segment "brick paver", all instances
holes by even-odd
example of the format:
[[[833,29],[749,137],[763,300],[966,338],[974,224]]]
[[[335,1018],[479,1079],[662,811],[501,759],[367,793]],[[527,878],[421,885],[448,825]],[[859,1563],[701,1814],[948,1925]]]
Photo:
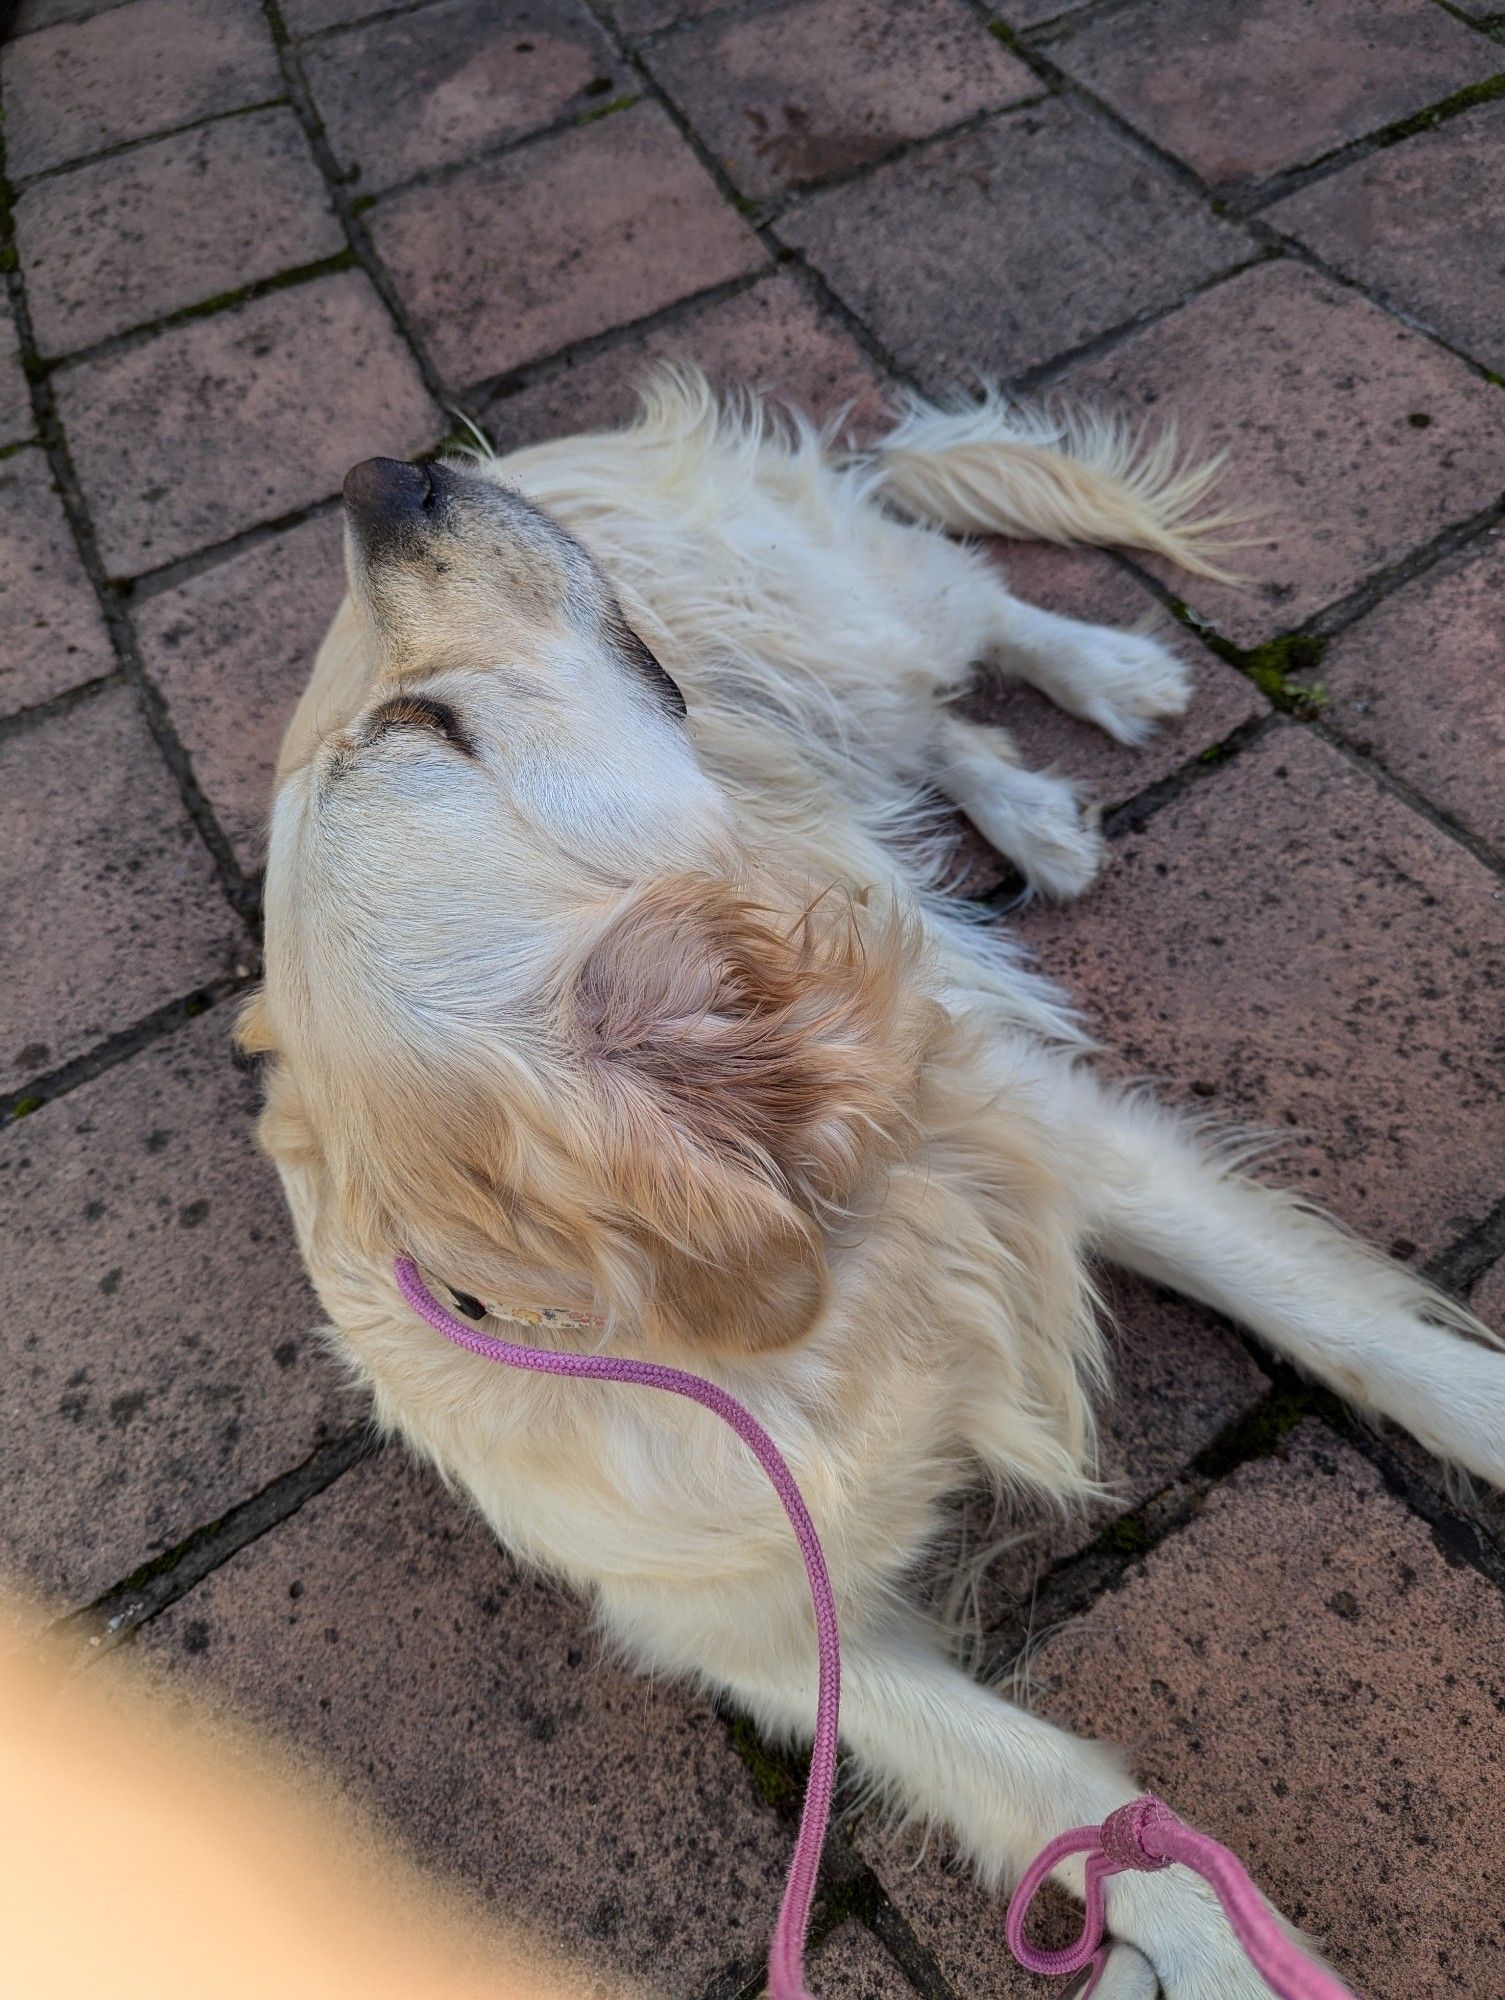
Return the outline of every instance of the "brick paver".
[[[226,561],[139,603],[133,620],[145,669],[165,699],[175,732],[188,754],[195,777],[245,872],[254,873],[264,861],[265,828],[278,747],[284,727],[308,677],[309,665],[343,589],[341,521],[331,512],[248,548]]]
[[[1505,1329],[1505,973],[1502,451],[1500,14],[1481,0],[914,0],[26,0],[0,65],[11,232],[0,256],[0,1102],[22,1110],[0,1134],[0,1337],[11,1394],[0,1444],[0,1561],[63,1610],[89,1603],[192,1537],[195,1567],[160,1570],[182,1599],[141,1626],[137,1647],[171,1676],[232,1703],[385,1817],[412,1851],[545,1931],[582,1963],[581,1988],[727,2000],[754,1978],[793,1835],[768,1763],[700,1699],[602,1666],[580,1607],[517,1569],[463,1506],[390,1452],[335,1476],[366,1407],[323,1354],[274,1177],[251,1145],[256,1083],[229,1056],[234,997],[255,971],[254,903],[275,745],[342,585],[338,485],[356,457],[424,450],[468,411],[504,449],[625,419],[645,368],[675,358],[788,397],[865,446],[906,387],[971,388],[979,373],[1179,430],[1188,451],[1228,448],[1219,502],[1253,509],[1239,590],[1103,551],[1000,545],[993,552],[1024,599],[1111,625],[1161,621],[1196,675],[1189,716],[1132,751],[996,680],[966,698],[1113,810],[1109,869],[1081,903],[1011,920],[1093,1014],[1120,1074],[1160,1073],[1192,1108],[1287,1136],[1271,1171],[1416,1262],[1434,1258]],[[1136,1755],[1144,1775],[1228,1837],[1369,1994],[1493,1993],[1505,1983],[1488,1754],[1499,1725],[1505,1497],[1462,1497],[1406,1438],[1352,1448],[1315,1421],[1279,1440],[1291,1402],[1244,1340],[1204,1310],[1112,1279],[1114,1396],[1101,1413],[1103,1502],[1063,1521],[961,1495],[932,1587],[989,1676],[1027,1656],[1033,1699]],[[868,1818],[837,1833],[812,1983],[831,2000],[1027,2000],[1039,1982],[1007,1967],[999,1905]],[[958,867],[977,893],[1000,887],[1003,864],[958,816]]]
[[[0,1049],[0,1089],[9,1093],[171,1001],[243,967],[249,949],[245,933],[221,895],[208,854],[187,817],[130,690],[117,688],[0,739],[0,923],[5,943],[5,1040]]]
[[[905,367],[932,387],[951,387],[981,371],[1010,379],[1149,310],[1173,303],[1192,285],[1249,257],[1251,247],[1115,134],[1066,102],[1021,109],[965,135],[932,143],[848,186],[811,198],[779,221],[779,234],[800,249]]]
[[[789,1835],[762,1803],[709,1706],[670,1684],[651,1684],[601,1664],[584,1614],[545,1581],[520,1573],[466,1506],[391,1452],[355,1470],[150,1626],[139,1643],[147,1662],[224,1697],[389,1820],[407,1848],[543,1934],[615,1993],[622,1975],[636,1975],[667,1996],[696,1995],[726,1958],[762,1954],[787,1860]]]
[[[1498,997],[1505,974],[1505,902],[1496,877],[1341,754],[1297,727],[1282,726],[1120,841],[1094,901],[1071,912],[1032,907],[1021,926],[1046,963],[1089,1008],[1130,1073],[1163,1075],[1197,1108],[1287,1133],[1278,1178],[1301,1188],[1382,1243],[1434,1251],[1484,1217],[1505,1190],[1505,1046],[1500,1042]]]
[[[698,27],[664,41],[648,58],[654,74],[745,195],[765,196],[867,163],[913,140],[982,112],[1038,95],[1042,87],[1029,68],[1008,54],[959,0],[796,0],[796,4]]]
[[[289,109],[276,108],[211,123],[42,180],[26,190],[16,204],[15,225],[37,344],[44,353],[63,354],[156,318],[342,251],[346,243],[299,125]]]
[[[1332,725],[1452,815],[1471,832],[1505,853],[1505,791],[1500,783],[1505,754],[1505,535],[1499,529],[1396,592],[1336,640],[1323,662],[1323,677],[1332,694]]]
[[[372,235],[446,380],[474,384],[759,267],[764,257],[757,238],[721,199],[704,170],[658,108],[643,104],[467,171],[436,187],[423,187],[378,205],[370,217]]]
[[[1146,5],[1110,11],[1052,51],[1054,60],[1156,144],[1183,159],[1209,184],[1228,187],[1258,181],[1389,125],[1497,72],[1500,53],[1437,6],[1410,0],[1218,0],[1149,0]]]
[[[112,671],[116,663],[108,632],[42,452],[33,447],[0,460],[0,715],[20,710]]]
[[[64,369],[53,379],[106,566],[116,576],[148,570],[333,494],[350,463],[375,451],[409,455],[443,428],[409,355],[364,275],[343,271],[175,328],[143,343]]]
[[[47,28],[12,43],[0,56],[8,172],[14,177],[32,174],[116,145],[280,95],[283,82],[262,10],[255,0],[129,0],[129,4],[90,18]]]
[[[14,320],[9,311],[0,310],[0,446],[7,446],[32,434],[34,425],[30,394],[20,357],[19,340]]]
[[[510,385],[481,405],[480,419],[501,451],[573,432],[611,426],[630,420],[637,403],[637,387],[657,362],[693,361],[719,383],[773,387],[823,422],[850,405],[852,426],[860,435],[881,426],[885,404],[877,370],[849,334],[820,310],[793,277],[779,273],[725,299],[689,308],[665,324],[618,338],[522,386]]]
[[[1104,358],[1070,374],[1068,389],[1131,413],[1170,418],[1203,449],[1227,449],[1230,461],[1220,497],[1252,514],[1232,562],[1248,581],[1244,587],[1210,584],[1152,560],[1147,564],[1229,638],[1248,647],[1296,627],[1450,527],[1499,501],[1505,433],[1505,397],[1416,330],[1308,269],[1281,261],[1240,274],[1133,337]]]
[[[332,146],[352,186],[372,192],[579,114],[624,89],[623,73],[599,27],[580,0],[439,0],[439,4],[376,22],[312,44],[303,64]]]
[[[80,1605],[303,1459],[320,1440],[361,1422],[365,1411],[315,1337],[320,1309],[300,1273],[276,1173],[253,1149],[252,1128],[260,1090],[232,1061],[227,1010],[215,1009],[0,1135],[0,1216],[8,1251],[0,1278],[0,1338],[5,1354],[8,1423],[0,1430],[0,1479],[8,1499],[0,1532],[5,1567],[62,1608]]]
[[[1505,371],[1505,328],[1494,305],[1505,266],[1505,220],[1497,194],[1505,178],[1505,102],[1480,106],[1311,185],[1265,211],[1262,219],[1308,246],[1345,275],[1365,282],[1487,367]]]

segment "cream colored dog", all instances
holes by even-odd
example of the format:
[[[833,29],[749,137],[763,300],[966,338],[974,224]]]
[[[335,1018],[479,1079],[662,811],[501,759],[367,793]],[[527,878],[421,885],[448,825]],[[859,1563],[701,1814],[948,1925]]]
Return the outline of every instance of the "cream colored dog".
[[[801,1561],[774,1498],[739,1442],[695,1408],[628,1389],[520,1377],[449,1347],[406,1309],[391,1278],[401,1248],[475,1313],[560,1313],[566,1333],[710,1373],[756,1413],[785,1450],[825,1541],[844,1622],[846,1745],[894,1798],[945,1823],[990,1882],[1016,1872],[1052,1834],[1102,1817],[1136,1790],[1113,1757],[1010,1705],[960,1672],[904,1593],[945,1497],[982,1467],[1007,1490],[1068,1504],[1091,1490],[1093,1404],[1107,1377],[1089,1267],[1100,1256],[1229,1313],[1306,1371],[1478,1475],[1505,1484],[1505,1360],[1464,1312],[1300,1206],[1241,1175],[1230,1153],[1148,1098],[1103,1083],[1063,996],[942,891],[946,851],[928,801],[948,794],[1036,887],[1078,892],[1099,866],[1099,839],[1066,781],[1021,769],[1008,738],[951,706],[976,670],[1019,677],[1128,743],[1186,704],[1185,670],[1157,639],[1086,626],[1017,602],[991,562],[941,529],[1131,544],[1207,570],[1213,522],[1194,518],[1209,479],[1101,424],[1047,425],[991,400],[955,413],[919,407],[872,453],[843,456],[749,400],[719,411],[698,376],[660,378],[633,428],[469,463],[358,465],[346,482],[350,586],[282,753],[267,877],[267,984],[244,1018],[246,1043],[272,1056],[263,1140],[282,1173],[313,1282],[383,1421],[467,1490],[509,1548],[589,1592],[610,1637],[645,1667],[701,1677],[781,1733],[809,1731],[816,1661]],[[1111,1884],[1112,1957],[1098,1999],[1249,2000],[1264,1992],[1201,1886],[1179,1869]]]

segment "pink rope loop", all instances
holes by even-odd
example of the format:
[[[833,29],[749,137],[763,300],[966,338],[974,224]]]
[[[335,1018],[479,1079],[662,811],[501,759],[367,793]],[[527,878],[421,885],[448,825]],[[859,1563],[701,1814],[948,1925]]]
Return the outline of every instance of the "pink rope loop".
[[[1239,1943],[1279,2000],[1353,2000],[1347,1989],[1290,1943],[1237,1859],[1217,1842],[1185,1825],[1168,1807],[1148,1794],[1117,1809],[1098,1827],[1078,1827],[1053,1839],[1033,1861],[1009,1903],[1005,1927],[1008,1944],[1019,1965],[1036,1972],[1061,1976],[1094,1965],[1093,1989],[1104,1965],[1105,1878],[1124,1870],[1152,1871],[1179,1862],[1201,1874],[1217,1894]],[[656,1388],[687,1398],[714,1413],[743,1439],[769,1479],[795,1534],[806,1568],[817,1632],[819,1672],[813,1751],[800,1825],[769,1953],[769,2000],[812,2000],[805,1987],[804,1949],[835,1784],[840,1690],[839,1636],[834,1596],[818,1536],[793,1475],[767,1432],[741,1404],[713,1383],[673,1367],[602,1354],[539,1349],[493,1337],[453,1317],[434,1301],[412,1260],[402,1255],[394,1264],[394,1279],[404,1299],[422,1319],[456,1345],[482,1358],[531,1372]],[[1085,1853],[1085,1923],[1075,1944],[1057,1952],[1032,1948],[1024,1934],[1029,1908],[1038,1889],[1062,1860]]]

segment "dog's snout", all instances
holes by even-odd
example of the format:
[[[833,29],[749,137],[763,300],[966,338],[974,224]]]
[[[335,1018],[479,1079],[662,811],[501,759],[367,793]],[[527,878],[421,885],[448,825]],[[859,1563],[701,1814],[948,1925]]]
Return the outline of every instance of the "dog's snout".
[[[435,468],[376,456],[354,465],[344,479],[342,493],[348,518],[367,546],[373,548],[412,532],[440,498],[439,476]]]

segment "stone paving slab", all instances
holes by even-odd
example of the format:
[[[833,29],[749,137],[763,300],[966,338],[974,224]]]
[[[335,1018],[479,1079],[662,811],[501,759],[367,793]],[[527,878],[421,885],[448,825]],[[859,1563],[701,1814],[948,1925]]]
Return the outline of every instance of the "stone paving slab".
[[[799,248],[905,369],[933,390],[975,381],[978,372],[1010,380],[1150,310],[1174,304],[1197,284],[1249,257],[1250,244],[1110,130],[1064,100],[1020,109],[962,136],[938,140],[850,184],[803,201],[777,223],[780,237]]]
[[[1175,154],[1212,186],[1234,188],[1327,154],[1495,74],[1502,67],[1498,50],[1437,7],[1412,0],[1219,0],[1148,0],[1148,4],[1109,12],[1051,50],[1052,59],[1156,144]]]
[[[23,191],[15,207],[15,228],[36,341],[43,354],[61,355],[279,273],[332,256],[345,249],[345,239],[297,119],[283,106],[220,120],[42,180]]]
[[[1344,275],[1369,285],[1486,367],[1505,372],[1505,324],[1498,309],[1498,276],[1505,271],[1505,218],[1498,195],[1505,178],[1505,102],[1479,106],[1317,182],[1264,211],[1261,220],[1301,241]]]
[[[335,494],[349,464],[376,451],[407,456],[441,433],[443,420],[426,395],[415,365],[364,274],[341,272],[275,293],[60,371],[52,378],[106,569],[120,577],[154,568]]]
[[[132,614],[144,666],[167,705],[175,733],[187,752],[193,772],[244,873],[254,874],[264,863],[266,824],[281,733],[307,681],[312,660],[344,587],[341,517],[333,511],[252,546],[187,581],[141,601]]]
[[[373,239],[445,380],[457,386],[476,384],[758,268],[765,260],[759,241],[723,200],[694,155],[657,106],[641,104],[561,135],[545,138],[445,181],[380,202],[368,217]]]
[[[1067,377],[1068,391],[1126,411],[1175,421],[1182,435],[1206,451],[1228,450],[1229,466],[1218,497],[1253,514],[1232,564],[1248,580],[1242,587],[1207,583],[1149,557],[1144,564],[1233,642],[1248,647],[1294,629],[1380,571],[1499,500],[1505,439],[1505,396],[1425,336],[1306,267],[1280,260],[1237,275]]]
[[[1470,1300],[1471,1308],[1487,1327],[1505,1336],[1505,1257],[1488,1270]]]
[[[42,452],[34,447],[0,459],[0,715],[13,713],[115,670],[116,661],[108,631]]]
[[[437,4],[377,21],[310,45],[303,57],[304,70],[337,159],[353,189],[373,192],[580,114],[627,87],[627,76],[590,11],[576,0],[440,0]]]
[[[904,144],[983,112],[1040,95],[1043,87],[1029,69],[1002,46],[960,0],[797,0],[794,4],[693,28],[654,47],[648,66],[744,195],[761,198],[868,163]]]
[[[380,1816],[422,1862],[467,1884],[588,1968],[594,1990],[616,1991],[621,1977],[645,1978],[664,1996],[695,1996],[728,1959],[760,1957],[777,1906],[791,1835],[763,1803],[710,1707],[677,1687],[632,1678],[601,1663],[582,1612],[552,1586],[518,1570],[468,1508],[392,1452],[358,1467],[148,1626],[137,1644],[146,1662],[226,1701]]]
[[[1471,833],[1505,854],[1505,567],[1505,531],[1497,529],[1398,590],[1341,635],[1323,656],[1322,677],[1333,698],[1326,715],[1333,727],[1451,815]]]
[[[0,933],[6,940],[4,1039],[0,1049],[0,1089],[10,1093],[162,1006],[246,967],[249,940],[220,890],[210,858],[187,816],[130,689],[118,686],[0,740]]]
[[[317,1443],[362,1421],[366,1411],[313,1336],[321,1313],[302,1275],[276,1174],[253,1146],[259,1087],[233,1063],[229,1009],[215,1009],[0,1134],[0,1224],[8,1249],[0,1275],[0,1342],[4,1349],[8,1421],[0,1431],[1,1541],[5,1568],[62,1609],[80,1606],[305,1458]]]
[[[4,107],[7,171],[13,179],[28,176],[115,145],[281,95],[282,78],[262,9],[254,0],[129,0],[129,4],[90,18],[46,28],[12,43],[0,55],[0,93]]]
[[[32,436],[35,427],[29,389],[21,362],[18,336],[14,319],[9,309],[0,309],[0,448]]]
[[[1095,550],[1000,542],[992,545],[1007,583],[1016,596],[1059,614],[1097,624],[1152,630],[1169,642],[1193,672],[1193,699],[1185,717],[1132,747],[1119,744],[1097,728],[1068,715],[1019,681],[981,679],[968,699],[968,712],[1008,727],[1017,737],[1026,763],[1035,768],[1055,767],[1083,785],[1088,794],[1110,808],[1165,778],[1266,711],[1266,704],[1248,679],[1216,657],[1166,615],[1144,584],[1110,555]]]
[[[1269,1127],[1288,1139],[1267,1171],[1402,1255],[1435,1252],[1479,1221],[1505,1192],[1505,1048],[1500,1039],[1499,993],[1505,990],[1505,902],[1498,878],[1343,755],[1298,726],[1283,725],[1160,810],[1141,831],[1123,836],[1092,899],[1066,911],[1033,905],[1019,921],[1022,933],[1087,1009],[1126,1073],[1161,1075],[1197,1110]]]
[[[823,2000],[912,2000],[914,1990],[895,1961],[871,1933],[856,1922],[849,1922],[832,1934],[809,1961],[811,1988]]]
[[[1357,1455],[1313,1424],[1295,1433],[1279,1456],[1249,1464],[1211,1495],[1200,1520],[1161,1544],[1095,1607],[1045,1641],[1031,1659],[1032,1704],[1069,1726],[1118,1741],[1144,1782],[1236,1850],[1287,1914],[1319,1931],[1339,1968],[1362,1992],[1429,2000],[1498,1990],[1505,1964],[1494,1780],[1505,1614],[1499,1595],[1477,1572],[1456,1563]],[[1002,1938],[1002,1907],[949,1869],[936,1851],[915,1867],[910,1849],[873,1826],[858,1835],[893,1898],[959,1992],[991,1991],[1022,2000],[1039,1987],[1012,1969]]]
[[[850,406],[853,429],[862,436],[881,426],[885,395],[879,373],[850,335],[814,303],[795,277],[781,272],[727,298],[689,308],[666,323],[618,337],[524,385],[509,384],[480,405],[479,421],[501,452],[576,432],[611,427],[630,420],[637,406],[637,388],[656,363],[691,361],[722,385],[774,388],[822,422]]]

